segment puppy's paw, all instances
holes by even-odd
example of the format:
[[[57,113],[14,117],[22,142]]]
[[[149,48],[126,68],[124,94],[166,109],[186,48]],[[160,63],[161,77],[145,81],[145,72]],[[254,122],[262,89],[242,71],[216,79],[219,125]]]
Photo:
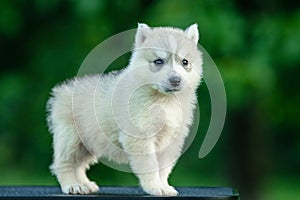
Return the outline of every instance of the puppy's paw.
[[[66,185],[61,187],[63,193],[68,194],[89,194],[90,192],[89,188],[86,186],[82,184],[69,184],[71,185]]]
[[[162,191],[160,187],[153,187],[149,186],[145,187],[144,185],[143,189],[145,192],[151,195],[157,196],[161,196],[163,195]]]
[[[163,187],[162,188],[162,192],[164,196],[177,196],[178,194],[178,193],[174,188],[174,187],[168,185]]]
[[[99,189],[98,185],[94,182],[91,181],[84,184],[88,189],[89,189],[90,193],[94,193],[99,191]]]

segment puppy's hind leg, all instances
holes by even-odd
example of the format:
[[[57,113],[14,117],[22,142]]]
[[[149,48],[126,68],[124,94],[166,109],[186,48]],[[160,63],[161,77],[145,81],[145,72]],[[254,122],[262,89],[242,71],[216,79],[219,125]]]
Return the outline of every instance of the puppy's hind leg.
[[[89,192],[95,192],[99,191],[99,187],[98,186],[95,182],[89,180],[89,179],[86,174],[86,170],[89,169],[91,163],[92,164],[93,164],[97,162],[97,158],[87,151],[85,147],[84,147],[82,143],[79,148],[80,150],[78,151],[76,156],[77,164],[76,172],[77,178],[81,184],[84,184],[89,190]]]
[[[87,194],[98,190],[98,186],[94,183],[90,181],[86,176],[85,171],[88,168],[89,164],[95,160],[87,151],[83,146],[80,140],[75,131],[70,131],[71,129],[60,131],[57,126],[56,132],[54,129],[54,141],[53,145],[54,151],[54,159],[53,163],[50,167],[52,171],[56,176],[61,186],[62,192],[68,194]]]

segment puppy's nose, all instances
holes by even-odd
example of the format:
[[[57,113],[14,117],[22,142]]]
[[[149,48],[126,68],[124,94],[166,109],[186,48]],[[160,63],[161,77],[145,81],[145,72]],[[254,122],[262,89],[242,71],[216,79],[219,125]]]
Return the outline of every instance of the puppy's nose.
[[[179,76],[173,76],[170,78],[169,79],[171,86],[176,87],[180,85],[181,79]]]

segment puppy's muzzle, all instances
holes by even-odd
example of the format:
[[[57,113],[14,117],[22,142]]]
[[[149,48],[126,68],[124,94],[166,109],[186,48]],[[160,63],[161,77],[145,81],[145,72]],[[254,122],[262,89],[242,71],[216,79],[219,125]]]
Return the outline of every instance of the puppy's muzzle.
[[[173,76],[169,78],[169,81],[172,87],[178,87],[179,86],[181,82],[181,78],[178,76]]]

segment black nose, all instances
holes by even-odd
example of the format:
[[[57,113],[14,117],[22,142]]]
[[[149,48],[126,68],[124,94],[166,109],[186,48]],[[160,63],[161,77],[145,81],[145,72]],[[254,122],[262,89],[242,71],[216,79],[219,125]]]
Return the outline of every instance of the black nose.
[[[176,87],[180,85],[181,79],[179,76],[173,76],[170,78],[169,79],[171,86]]]

